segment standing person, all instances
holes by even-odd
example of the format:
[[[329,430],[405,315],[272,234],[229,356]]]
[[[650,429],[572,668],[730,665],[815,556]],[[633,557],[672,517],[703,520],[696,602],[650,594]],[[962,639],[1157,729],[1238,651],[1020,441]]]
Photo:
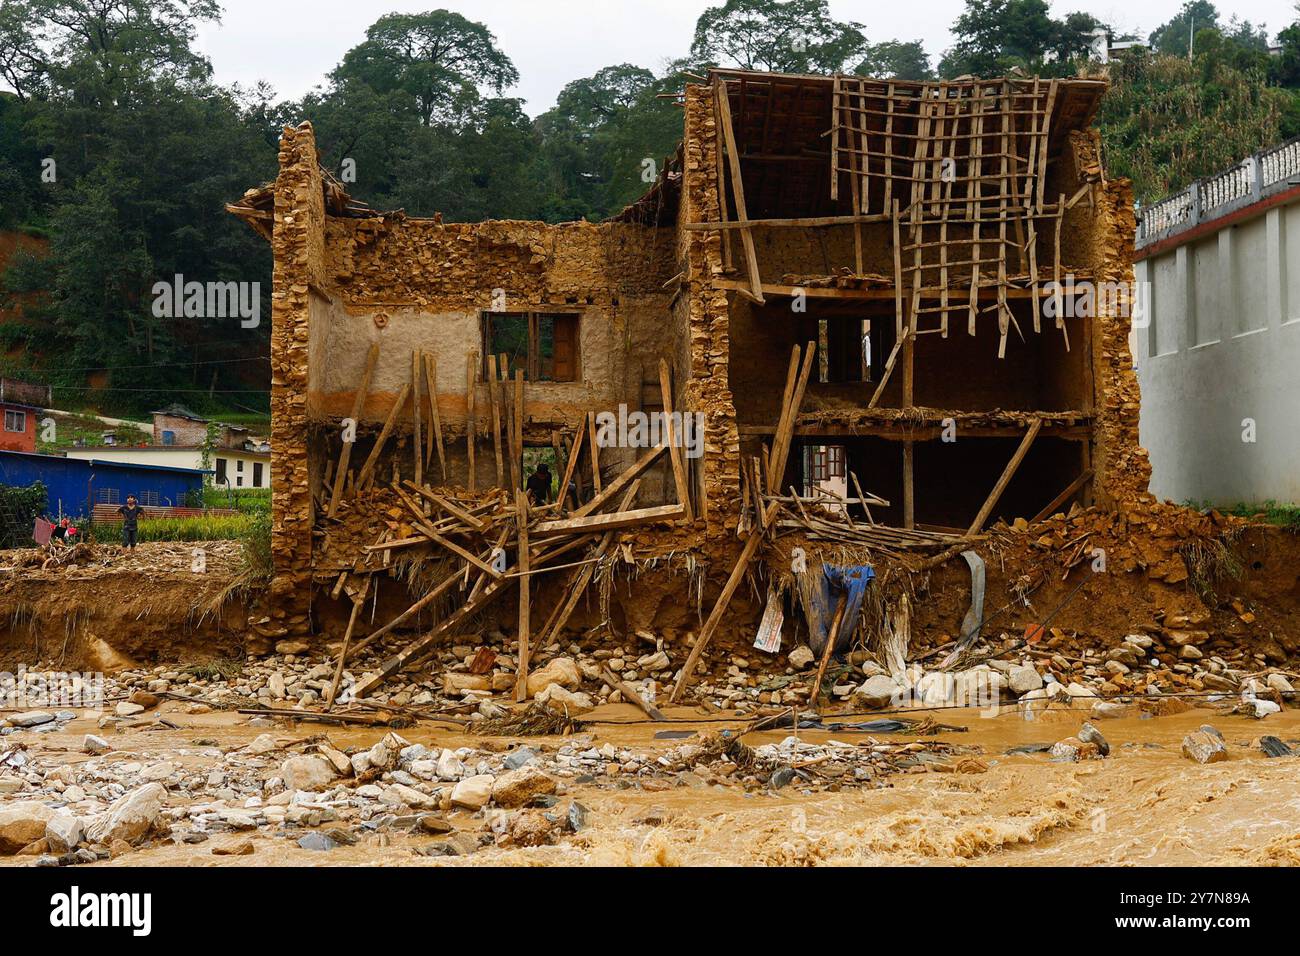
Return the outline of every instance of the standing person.
[[[527,493],[533,504],[540,505],[549,503],[552,477],[548,467],[545,462],[541,462],[527,481],[526,488]]]
[[[137,504],[137,498],[133,495],[128,495],[126,505],[118,509],[118,513],[123,516],[123,525],[122,532],[123,546],[131,550],[135,549],[137,542],[138,520],[144,509]]]

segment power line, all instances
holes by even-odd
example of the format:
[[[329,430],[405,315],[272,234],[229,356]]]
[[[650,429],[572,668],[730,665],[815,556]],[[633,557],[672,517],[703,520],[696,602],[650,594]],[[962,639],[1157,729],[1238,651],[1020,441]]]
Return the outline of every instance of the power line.
[[[136,365],[72,367],[60,366],[59,371],[94,371],[113,372],[121,370],[178,367],[188,367],[204,365],[230,364],[248,362],[270,361],[270,356],[258,356],[246,358],[207,360],[196,360],[183,362],[161,363],[149,363]]]

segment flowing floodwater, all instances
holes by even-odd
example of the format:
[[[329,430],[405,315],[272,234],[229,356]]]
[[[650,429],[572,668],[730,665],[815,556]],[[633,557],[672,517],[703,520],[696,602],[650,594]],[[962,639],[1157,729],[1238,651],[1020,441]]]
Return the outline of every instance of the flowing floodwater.
[[[1012,708],[993,718],[974,710],[940,712],[942,722],[968,728],[965,733],[945,732],[936,738],[976,749],[986,772],[914,771],[888,776],[877,790],[848,785],[837,792],[802,792],[797,782],[782,790],[752,792],[695,778],[694,785],[642,790],[568,784],[567,793],[589,808],[588,827],[552,846],[522,849],[486,848],[466,858],[428,858],[413,851],[434,838],[396,833],[322,853],[300,849],[295,841],[263,833],[221,833],[198,845],[158,844],[97,865],[872,865],[1300,865],[1300,757],[1267,759],[1258,748],[1258,736],[1270,733],[1300,749],[1300,712],[1289,710],[1260,721],[1199,708],[1172,716],[1094,721],[1112,746],[1109,758],[1078,763],[1052,763],[1046,754],[1006,754],[1015,745],[1049,744],[1076,732],[1088,715],[1082,711],[1056,710],[1029,720]],[[262,732],[230,712],[190,716],[170,711],[183,730],[134,731],[112,738],[113,747],[133,759],[171,759],[189,767],[204,767],[202,756],[176,754],[201,739],[228,748],[241,746]],[[595,744],[668,749],[683,741],[653,739],[665,725],[646,722],[628,705],[610,705],[592,714]],[[89,718],[69,724],[61,733],[26,737],[34,754],[46,760],[80,761],[80,736],[96,726]],[[1232,759],[1211,765],[1197,765],[1179,752],[1183,736],[1209,722],[1224,735]],[[280,727],[278,736],[299,739],[326,732],[335,747],[368,746],[383,737],[383,729],[340,730],[305,724]],[[423,724],[400,732],[406,739],[431,746],[486,746],[490,742],[441,725]],[[679,708],[672,729],[705,732],[743,725]],[[800,731],[801,740],[863,743],[865,734]],[[213,846],[253,839],[255,854],[237,857],[213,856]],[[482,832],[483,818],[457,811],[447,816],[459,829]],[[746,735],[749,745],[781,740],[789,731]],[[560,745],[564,738],[532,738],[527,742]]]

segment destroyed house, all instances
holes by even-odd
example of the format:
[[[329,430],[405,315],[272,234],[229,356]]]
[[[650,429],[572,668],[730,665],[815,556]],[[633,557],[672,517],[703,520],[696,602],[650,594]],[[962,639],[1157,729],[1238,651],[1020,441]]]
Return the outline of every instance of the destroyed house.
[[[683,141],[646,194],[609,222],[446,222],[370,210],[321,168],[309,123],[283,131],[278,179],[228,207],[269,240],[275,257],[272,337],[276,634],[310,630],[312,582],[338,595],[347,573],[386,567],[412,520],[430,536],[454,514],[420,492],[442,486],[470,494],[522,487],[537,455],[549,455],[578,495],[537,515],[543,535],[637,527],[623,547],[694,553],[715,571],[752,558],[759,534],[796,530],[814,545],[848,540],[880,555],[939,551],[995,522],[1113,501],[1145,489],[1149,470],[1137,442],[1137,389],[1128,348],[1124,295],[1090,295],[1090,283],[1127,288],[1134,227],[1128,183],[1106,181],[1091,119],[1105,90],[1104,80],[1017,78],[929,82],[717,70],[682,92]],[[598,442],[595,415],[618,415],[623,412],[681,412],[672,449]],[[342,523],[359,491],[395,485],[403,492],[384,542],[351,537]],[[697,456],[678,446],[696,415],[703,424]],[[562,598],[557,586],[532,611],[545,617]],[[469,549],[466,574],[485,558]]]

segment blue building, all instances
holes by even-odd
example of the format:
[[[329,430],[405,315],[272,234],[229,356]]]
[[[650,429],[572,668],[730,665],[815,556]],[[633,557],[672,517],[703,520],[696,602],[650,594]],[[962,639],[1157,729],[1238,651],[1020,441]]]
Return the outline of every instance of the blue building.
[[[200,495],[204,475],[210,473],[202,470],[91,459],[83,460],[43,454],[0,451],[0,485],[26,487],[39,480],[48,490],[47,513],[86,517],[95,504],[122,504],[131,493],[145,506],[185,506],[191,493]]]

